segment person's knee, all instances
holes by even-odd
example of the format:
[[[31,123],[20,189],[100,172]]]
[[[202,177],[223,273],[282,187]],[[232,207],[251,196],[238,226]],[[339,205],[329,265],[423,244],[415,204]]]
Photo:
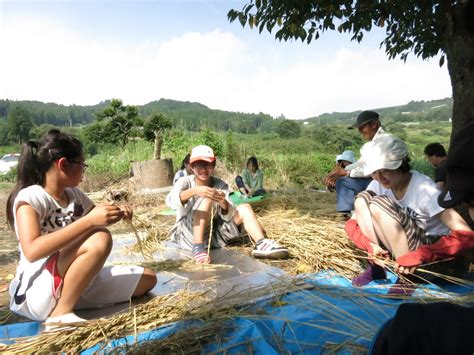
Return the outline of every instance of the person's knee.
[[[205,198],[200,204],[199,206],[194,213],[193,220],[194,220],[194,224],[200,224],[200,221],[203,220],[209,221],[211,216],[211,212],[213,203],[210,199]]]
[[[387,206],[391,206],[393,203],[389,197],[387,196],[373,196],[369,203],[369,209],[371,212],[372,216],[378,220],[383,216],[388,214],[386,211]],[[384,206],[386,207],[381,207]]]
[[[111,233],[106,229],[98,231],[89,237],[87,241],[87,247],[86,245],[88,251],[96,254],[99,256],[108,256],[110,253],[113,245],[113,241]]]
[[[246,221],[248,221],[252,219],[255,215],[253,210],[250,204],[246,203],[236,206],[236,208],[235,213],[233,218],[234,222],[238,225],[240,225]]]
[[[252,208],[250,204],[246,203],[242,204],[241,204],[236,207],[236,211],[240,216],[241,218],[245,218],[250,216],[254,214],[253,208]]]
[[[213,202],[211,199],[207,198],[203,198],[196,210],[197,213],[198,211],[205,212],[210,212],[212,208],[213,204]]]
[[[386,212],[382,209],[377,204],[371,203],[369,205],[369,209],[372,217],[376,222],[380,221],[382,217],[385,213]]]
[[[157,280],[156,273],[152,270],[148,268],[144,268],[143,274],[142,274],[135,290],[132,296],[133,297],[138,297],[142,296],[152,289],[157,284]]]
[[[367,204],[365,200],[361,197],[357,197],[354,202],[355,211],[356,210],[358,210],[359,211],[363,209],[367,208]]]
[[[346,177],[341,177],[337,179],[335,184],[336,190],[337,191],[339,191],[343,189],[347,189],[348,187],[348,178]]]

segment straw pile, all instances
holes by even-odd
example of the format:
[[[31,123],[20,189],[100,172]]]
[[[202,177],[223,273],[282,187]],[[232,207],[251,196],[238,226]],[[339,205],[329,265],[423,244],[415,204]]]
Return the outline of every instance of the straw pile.
[[[331,219],[321,217],[315,218],[308,214],[304,215],[294,209],[289,210],[273,208],[260,216],[260,220],[266,231],[268,236],[275,239],[282,245],[287,247],[292,257],[285,269],[291,273],[314,272],[331,269],[348,278],[355,277],[361,270],[361,258],[363,254],[355,250],[344,231],[340,223]]]
[[[225,336],[234,326],[228,321],[238,316],[254,320],[272,319],[272,315],[260,307],[257,301],[263,297],[273,297],[273,304],[277,307],[282,304],[280,296],[286,293],[298,291],[299,297],[292,301],[299,307],[323,312],[332,320],[323,324],[311,323],[311,327],[340,334],[342,326],[350,329],[344,333],[348,340],[342,344],[326,344],[315,338],[314,344],[301,344],[301,349],[310,347],[327,349],[333,353],[343,348],[355,353],[360,352],[366,353],[367,349],[355,344],[357,339],[372,339],[379,326],[387,317],[385,312],[362,292],[355,293],[341,288],[333,290],[315,286],[317,292],[310,292],[295,281],[279,280],[273,284],[238,292],[218,293],[213,291],[199,292],[182,291],[157,297],[147,303],[131,307],[128,311],[103,319],[77,324],[76,328],[47,333],[9,345],[0,350],[10,352],[48,353],[53,352],[78,352],[102,342],[106,343],[112,339],[132,335],[164,325],[180,321],[189,321],[185,327],[171,336],[150,343],[126,345],[122,350],[134,353],[201,352],[206,344],[221,344],[218,351],[223,353],[232,350],[232,346],[224,347]],[[361,271],[361,261],[367,256],[354,248],[344,232],[341,219],[335,212],[335,195],[328,193],[299,191],[295,190],[271,194],[267,199],[253,205],[262,226],[269,237],[275,239],[288,248],[291,254],[291,259],[279,265],[294,274],[331,269],[350,279]],[[174,216],[160,216],[159,211],[165,209],[164,196],[149,196],[133,195],[128,202],[134,210],[133,226],[145,234],[143,250],[150,254],[162,244],[174,222]],[[373,322],[365,322],[339,308],[336,304],[329,303],[321,296],[330,293],[354,303],[372,317]],[[419,301],[414,297],[408,298],[414,302],[447,301],[463,304],[473,304],[474,294],[461,296],[444,293],[436,293]],[[158,270],[168,270],[188,267],[189,261],[167,261],[158,263],[149,261],[146,265]],[[272,339],[279,342],[282,350],[284,345],[279,334],[274,334]],[[252,339],[246,339],[245,344],[252,353]],[[290,329],[298,324],[289,319],[285,321]],[[115,228],[129,229],[125,223],[119,223]],[[250,253],[251,246],[244,246],[243,250]],[[370,294],[371,298],[388,296]]]
[[[308,290],[308,284],[287,280],[279,280],[272,284],[237,292],[231,290],[223,295],[213,291],[201,292],[183,291],[169,295],[157,297],[145,304],[135,306],[123,313],[104,319],[77,324],[77,328],[46,333],[5,347],[0,350],[8,352],[48,353],[53,352],[78,352],[102,342],[102,351],[109,340],[129,335],[136,335],[141,332],[178,321],[186,321],[174,334],[159,340],[137,344],[134,340],[115,352],[150,353],[190,353],[201,352],[204,346],[211,344],[218,346],[218,353],[225,353],[243,345],[252,353],[254,349],[252,343],[260,338],[247,338],[240,342],[228,345],[227,341],[239,330],[237,324],[232,320],[237,317],[257,322],[269,320],[283,322],[290,335],[285,337],[273,332],[268,340],[283,351],[288,342],[295,344],[302,351],[324,349],[333,352],[343,349],[365,353],[367,349],[356,343],[362,340],[370,342],[380,326],[388,317],[387,310],[396,308],[398,304],[386,304],[382,302],[374,302],[373,298],[385,296],[373,294],[356,293],[350,290],[313,285],[314,290]],[[310,343],[299,344],[294,330],[300,325],[343,336],[346,340],[342,344],[327,343],[325,334],[321,339],[314,337]],[[304,322],[276,315],[264,305],[271,305],[275,308],[286,306],[296,306],[302,313],[306,310],[324,315],[324,321]],[[473,294],[461,297],[456,295],[440,294],[421,299],[409,298],[414,302],[448,301],[466,305],[473,301]],[[360,309],[369,317],[369,322],[339,307],[340,302],[333,302],[325,296],[336,297]],[[282,298],[289,291],[296,297]],[[241,323],[240,327],[247,327]]]
[[[206,319],[213,315],[220,319],[226,319],[231,316],[235,316],[240,312],[233,306],[244,304],[264,296],[273,295],[300,289],[298,285],[292,281],[286,281],[274,285],[256,288],[242,292],[230,292],[223,294],[214,291],[192,292],[185,290],[170,294],[156,297],[147,303],[135,306],[126,311],[107,318],[74,324],[74,328],[41,333],[39,336],[25,340],[19,339],[17,343],[3,347],[0,350],[10,352],[46,353],[53,352],[77,352],[93,346],[100,342],[107,342],[112,339],[153,329],[162,325],[189,319]]]

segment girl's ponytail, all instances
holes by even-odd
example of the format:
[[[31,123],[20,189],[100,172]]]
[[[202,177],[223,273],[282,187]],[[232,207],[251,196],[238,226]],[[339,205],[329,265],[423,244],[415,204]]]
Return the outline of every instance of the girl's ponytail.
[[[73,159],[80,157],[83,153],[82,145],[79,140],[68,134],[62,133],[56,129],[50,129],[42,138],[39,142],[31,140],[23,144],[19,162],[17,168],[17,182],[7,201],[6,212],[8,223],[12,229],[14,225],[13,210],[13,203],[19,191],[31,185],[39,185],[44,186],[46,173],[54,162],[62,157]]]

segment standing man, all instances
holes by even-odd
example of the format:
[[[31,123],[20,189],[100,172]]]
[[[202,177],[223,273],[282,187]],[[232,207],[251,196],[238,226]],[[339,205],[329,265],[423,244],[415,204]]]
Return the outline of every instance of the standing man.
[[[362,167],[355,166],[349,169],[338,164],[325,178],[323,182],[330,190],[335,184],[336,194],[336,207],[337,211],[342,213],[346,216],[350,217],[350,213],[354,210],[354,198],[359,192],[365,190],[372,179],[368,176],[363,175]],[[357,128],[365,141],[370,141],[376,139],[379,135],[384,134],[379,118],[379,113],[372,111],[362,111],[358,116],[355,124],[349,127],[349,129]]]
[[[424,153],[426,158],[435,169],[434,174],[434,180],[437,185],[440,189],[444,189],[446,181],[446,169],[445,165],[447,157],[446,151],[444,147],[439,143],[429,143],[424,149]]]

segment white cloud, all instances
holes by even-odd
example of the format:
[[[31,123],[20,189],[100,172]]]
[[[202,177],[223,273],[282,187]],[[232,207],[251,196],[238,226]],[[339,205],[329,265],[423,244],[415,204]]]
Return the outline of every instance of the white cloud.
[[[354,110],[402,104],[411,100],[443,98],[451,95],[450,83],[446,68],[439,69],[436,60],[426,62],[410,58],[406,64],[399,60],[388,61],[384,51],[360,47],[356,50],[340,49],[326,62],[315,54],[323,49],[316,43],[305,47],[306,59],[288,60],[280,56],[282,52],[279,41],[273,44],[275,49],[270,51],[252,47],[234,34],[217,30],[207,33],[184,33],[162,42],[138,41],[132,45],[99,38],[88,38],[67,29],[64,25],[44,20],[18,17],[3,19],[0,40],[0,48],[8,48],[0,58],[1,75],[0,98],[26,99],[67,104],[94,104],[108,98],[122,98],[126,104],[142,104],[162,98],[198,102],[217,109],[248,112],[264,112],[275,116],[282,114],[290,118],[304,118],[325,112]],[[292,57],[290,52],[284,54]]]

